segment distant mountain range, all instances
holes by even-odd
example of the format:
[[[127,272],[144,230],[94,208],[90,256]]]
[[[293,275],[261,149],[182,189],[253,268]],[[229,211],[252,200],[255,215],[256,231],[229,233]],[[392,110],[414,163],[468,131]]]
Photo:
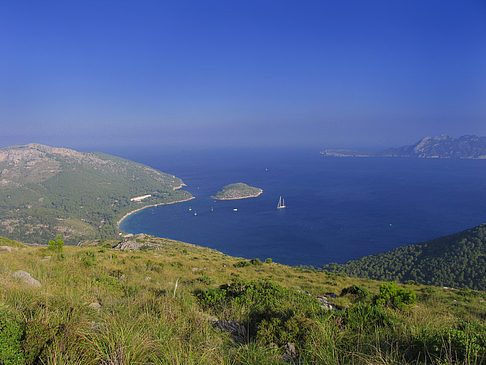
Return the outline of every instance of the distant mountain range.
[[[192,194],[178,189],[184,185],[181,179],[138,163],[101,153],[86,153],[64,148],[57,148],[36,144],[30,144],[25,146],[16,146],[0,149],[0,235],[25,242],[44,242],[58,234],[63,234],[66,242],[75,242],[82,239],[115,237],[118,233],[117,221],[126,213],[144,206],[190,199]]]
[[[455,234],[416,244],[400,247],[390,251],[357,259],[344,264],[331,264],[324,266],[325,270],[341,273],[346,275],[388,281],[396,280],[402,282],[412,280],[429,285],[453,287],[466,287],[479,290],[486,290],[486,224]]]
[[[486,137],[481,137],[473,135],[467,135],[457,138],[455,138],[445,135],[434,137],[426,137],[414,144],[396,148],[391,148],[381,151],[373,153],[341,149],[326,149],[320,153],[326,156],[341,157],[397,157],[420,158],[443,158],[466,159],[486,159]]]

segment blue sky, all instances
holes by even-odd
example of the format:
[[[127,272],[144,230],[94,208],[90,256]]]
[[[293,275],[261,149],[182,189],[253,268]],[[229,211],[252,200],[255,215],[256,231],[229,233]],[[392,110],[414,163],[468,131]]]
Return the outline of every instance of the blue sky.
[[[486,134],[486,1],[415,0],[323,1],[134,1],[19,1],[0,1],[0,146],[35,142],[75,147],[166,145],[194,146],[287,146],[371,147],[408,144],[426,135],[449,134]]]

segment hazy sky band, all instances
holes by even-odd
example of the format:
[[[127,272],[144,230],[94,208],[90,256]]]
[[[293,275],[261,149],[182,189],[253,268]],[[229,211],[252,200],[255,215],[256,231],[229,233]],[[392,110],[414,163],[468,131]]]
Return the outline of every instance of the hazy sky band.
[[[473,133],[486,135],[486,3],[482,1],[439,1],[133,1],[62,1],[57,2],[13,1],[0,3],[0,96],[1,146],[34,142],[76,146],[112,144],[146,144],[219,145],[252,145],[381,146],[412,142],[424,135]]]

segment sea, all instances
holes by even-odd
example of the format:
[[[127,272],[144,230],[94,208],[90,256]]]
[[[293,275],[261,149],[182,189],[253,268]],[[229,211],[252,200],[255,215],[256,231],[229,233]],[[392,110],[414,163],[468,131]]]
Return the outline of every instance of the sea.
[[[486,160],[415,159],[411,158],[339,158],[322,156],[318,148],[211,148],[201,149],[140,148],[135,150],[108,151],[119,156],[143,163],[157,169],[180,177],[187,185],[186,189],[195,196],[194,200],[172,205],[152,207],[131,215],[123,221],[120,228],[127,233],[145,233],[209,247],[230,255],[248,259],[257,258],[264,260],[268,258],[280,263],[297,266],[303,265],[318,267],[333,262],[340,263],[464,230],[486,222]],[[263,194],[255,198],[219,202],[210,197],[225,185],[240,182],[263,189]],[[280,195],[285,199],[286,209],[276,209]]]

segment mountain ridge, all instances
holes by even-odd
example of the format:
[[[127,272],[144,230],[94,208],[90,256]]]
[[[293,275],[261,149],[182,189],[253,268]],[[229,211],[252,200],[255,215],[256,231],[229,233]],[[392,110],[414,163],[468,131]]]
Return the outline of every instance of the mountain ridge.
[[[397,157],[420,158],[442,158],[465,159],[486,159],[486,137],[482,137],[474,135],[466,135],[456,138],[446,135],[442,135],[434,137],[426,136],[414,144],[400,147],[389,148],[381,151],[371,153],[342,149],[326,149],[320,152],[325,156],[340,157]]]

